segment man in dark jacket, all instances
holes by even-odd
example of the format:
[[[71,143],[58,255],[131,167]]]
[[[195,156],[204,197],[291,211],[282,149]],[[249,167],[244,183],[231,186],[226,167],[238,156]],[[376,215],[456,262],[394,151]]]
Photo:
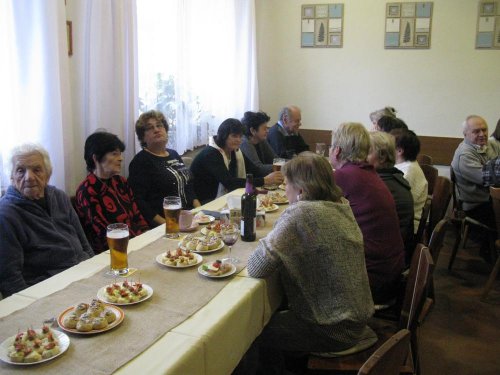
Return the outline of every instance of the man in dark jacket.
[[[296,106],[285,106],[280,112],[278,122],[270,128],[267,138],[267,140],[278,157],[290,159],[294,156],[304,151],[308,151],[309,147],[302,138],[298,131],[301,125],[301,110]]]

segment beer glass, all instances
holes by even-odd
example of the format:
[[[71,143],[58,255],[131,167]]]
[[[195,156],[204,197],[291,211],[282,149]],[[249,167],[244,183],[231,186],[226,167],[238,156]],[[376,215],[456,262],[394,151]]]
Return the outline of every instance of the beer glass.
[[[181,198],[176,196],[168,196],[164,198],[163,206],[164,210],[164,214],[166,222],[165,229],[166,230],[165,235],[168,238],[178,238],[180,229],[179,226],[179,218],[182,207]]]
[[[273,172],[280,171],[281,171],[281,169],[284,165],[286,163],[286,159],[280,158],[274,158],[273,161]]]
[[[316,154],[323,156],[326,150],[326,144],[324,143],[316,143]]]
[[[119,223],[115,223],[107,226],[107,240],[110,251],[110,270],[113,275],[123,275],[129,273],[128,265],[127,250],[129,239],[129,230],[127,224]]]

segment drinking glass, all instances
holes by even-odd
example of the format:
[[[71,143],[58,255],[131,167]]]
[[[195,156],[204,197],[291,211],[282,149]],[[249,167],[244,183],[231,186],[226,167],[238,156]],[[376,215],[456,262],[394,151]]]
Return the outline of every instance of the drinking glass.
[[[281,169],[284,165],[286,163],[286,159],[280,158],[274,158],[273,161],[273,172],[280,171],[281,171]]]
[[[240,261],[237,257],[232,257],[232,246],[236,243],[238,239],[240,234],[238,225],[234,224],[224,224],[221,227],[221,231],[220,233],[222,240],[227,247],[228,245],[229,256],[224,261],[234,264],[238,263]]]
[[[166,222],[165,227],[165,237],[173,239],[178,238],[180,229],[179,226],[179,218],[182,207],[181,198],[177,196],[168,196],[164,198],[163,206],[164,210],[164,214]]]
[[[129,272],[128,265],[127,249],[129,240],[129,230],[127,224],[121,223],[115,223],[107,226],[107,240],[110,251],[110,274],[115,275],[124,275]]]

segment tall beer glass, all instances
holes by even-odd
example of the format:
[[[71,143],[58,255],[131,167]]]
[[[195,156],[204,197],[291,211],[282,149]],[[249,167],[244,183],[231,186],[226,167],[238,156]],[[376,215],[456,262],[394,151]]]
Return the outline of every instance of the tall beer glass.
[[[164,198],[163,206],[166,223],[165,227],[166,233],[167,238],[179,238],[179,218],[182,207],[181,198],[176,196],[168,196]]]
[[[273,172],[280,171],[281,171],[281,169],[284,165],[286,163],[286,159],[280,158],[274,158],[273,161]]]
[[[123,275],[129,273],[128,266],[127,250],[129,239],[129,230],[127,224],[119,223],[115,223],[107,226],[107,240],[110,251],[110,257],[111,261],[110,266],[111,272],[116,275]]]

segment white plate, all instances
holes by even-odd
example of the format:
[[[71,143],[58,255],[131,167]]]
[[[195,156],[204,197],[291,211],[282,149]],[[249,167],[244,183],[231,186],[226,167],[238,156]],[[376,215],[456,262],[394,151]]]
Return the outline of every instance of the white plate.
[[[215,217],[214,217],[210,215],[205,215],[201,218],[197,216],[194,217],[193,221],[197,222],[199,224],[208,224],[214,221],[215,221]]]
[[[60,352],[52,357],[40,360],[40,361],[28,363],[18,362],[12,362],[8,356],[8,348],[11,346],[15,339],[16,335],[10,337],[3,341],[0,345],[0,360],[6,363],[23,366],[28,365],[34,365],[52,360],[56,358],[65,352],[69,348],[70,341],[69,337],[65,333],[52,329],[51,330],[54,337],[58,340],[59,344]],[[41,332],[41,329],[35,329],[37,333]]]
[[[196,258],[197,262],[192,264],[186,265],[176,266],[163,263],[163,258],[165,253],[161,253],[163,254],[159,254],[156,258],[156,261],[163,266],[169,267],[172,268],[187,268],[192,267],[197,265],[203,261],[203,257],[201,255],[194,253],[194,255]]]
[[[271,207],[267,207],[261,206],[257,207],[258,210],[262,210],[266,212],[267,213],[277,211],[279,208],[279,206],[275,204],[274,203]]]
[[[218,251],[224,248],[224,244],[221,240],[220,242],[220,244],[217,248],[209,250],[202,251],[194,250],[190,250],[194,253],[202,254],[211,253]],[[184,250],[186,249],[184,247],[180,247]]]
[[[229,264],[231,268],[229,271],[221,275],[212,275],[202,269],[203,265],[199,266],[198,269],[198,273],[199,273],[204,276],[210,278],[224,278],[234,274],[236,271],[236,266],[233,264],[229,263]],[[214,262],[209,262],[204,264],[208,265],[207,266],[213,263]]]
[[[106,298],[106,287],[110,286],[113,284],[109,284],[99,289],[97,293],[97,298],[103,302],[106,303],[120,306],[127,305],[131,305],[135,304],[140,303],[150,298],[153,294],[153,288],[146,284],[142,284],[143,288],[147,291],[148,294],[140,300],[139,301],[124,303],[120,303],[108,301]],[[124,284],[119,282],[118,282],[117,284]]]
[[[193,221],[190,227],[186,228],[180,228],[180,232],[192,232],[196,231],[199,225],[197,222]]]
[[[57,321],[61,329],[65,330],[66,332],[83,335],[88,335],[100,333],[105,332],[114,328],[122,322],[124,318],[124,313],[122,309],[117,306],[105,303],[105,307],[113,312],[116,316],[116,320],[108,325],[106,328],[98,330],[93,330],[86,332],[78,331],[75,327],[75,329],[66,328],[63,324],[64,318],[67,314],[71,313],[75,308],[74,306],[68,308],[59,315]]]

